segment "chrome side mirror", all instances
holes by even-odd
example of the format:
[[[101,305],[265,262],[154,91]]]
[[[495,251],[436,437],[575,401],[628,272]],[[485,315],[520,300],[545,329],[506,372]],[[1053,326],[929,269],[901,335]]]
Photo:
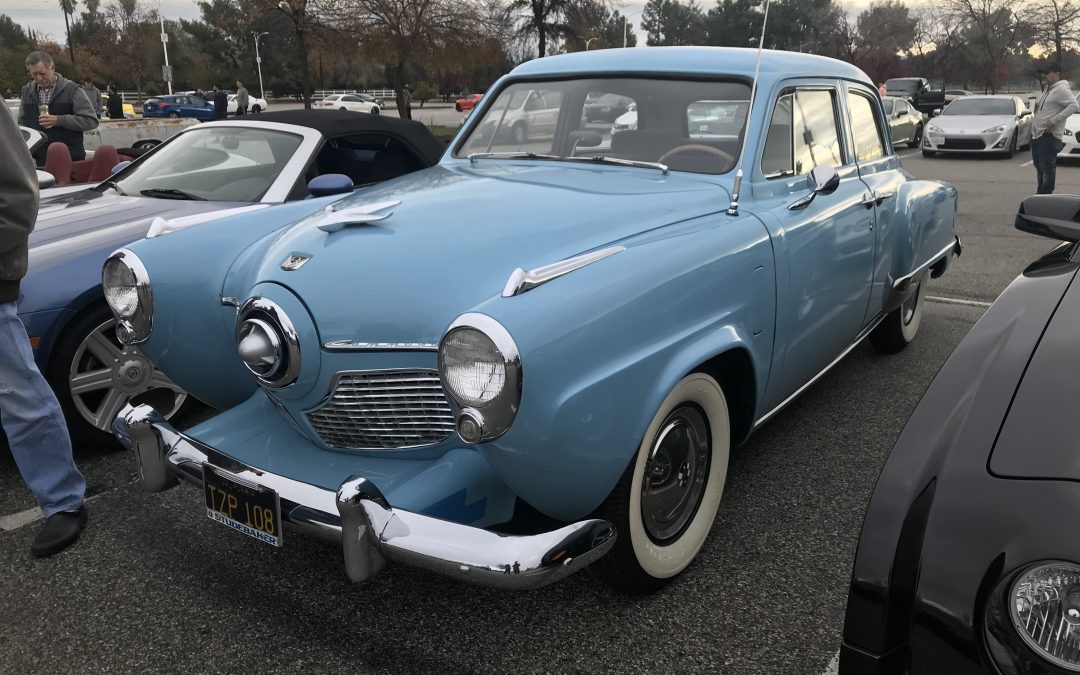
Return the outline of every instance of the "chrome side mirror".
[[[788,205],[788,210],[798,210],[804,208],[810,204],[818,194],[829,195],[836,191],[840,184],[840,178],[835,168],[831,166],[816,166],[807,177],[812,188],[811,192]]]
[[[45,189],[53,187],[56,182],[55,178],[51,173],[38,169],[36,172],[38,185],[39,189]]]

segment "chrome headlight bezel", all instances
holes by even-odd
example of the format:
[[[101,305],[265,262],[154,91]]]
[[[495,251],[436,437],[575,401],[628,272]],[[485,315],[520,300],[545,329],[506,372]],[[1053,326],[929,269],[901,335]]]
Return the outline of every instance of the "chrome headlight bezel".
[[[489,316],[477,313],[466,313],[456,319],[445,332],[439,344],[438,357],[439,376],[455,410],[456,426],[459,436],[466,442],[474,444],[494,440],[508,431],[516,416],[520,404],[522,388],[522,371],[520,353],[511,335],[499,322]],[[460,392],[455,391],[447,372],[448,350],[453,348],[450,339],[462,331],[474,331],[490,341],[500,356],[504,375],[504,381],[501,389],[492,399],[482,402],[470,400]]]
[[[238,351],[246,323],[250,322],[265,330],[273,331],[272,336],[277,340],[271,339],[277,362],[264,373],[258,370],[241,358],[245,368],[253,375],[260,384],[270,389],[281,390],[293,385],[299,377],[302,361],[298,334],[293,324],[281,307],[269,299],[258,296],[254,296],[243,303],[237,313],[235,333],[236,344]]]
[[[1061,668],[1075,672],[1080,672],[1080,661],[1069,662],[1061,658],[1039,643],[1026,629],[1017,604],[1024,599],[1022,586],[1039,579],[1040,575],[1061,577],[1060,571],[1073,577],[1066,588],[1077,594],[1072,597],[1075,612],[1071,616],[1071,620],[1065,618],[1065,610],[1058,612],[1058,623],[1064,621],[1073,626],[1080,627],[1080,564],[1067,561],[1045,560],[1029,566],[1020,571],[1008,586],[1008,593],[1006,597],[1007,609],[1013,628],[1026,645],[1043,659]],[[1064,605],[1064,599],[1070,593],[1062,593],[1061,597],[1048,599],[1042,602]],[[1028,612],[1034,608],[1029,606]],[[1050,634],[1055,632],[1052,628]]]
[[[136,254],[126,248],[121,248],[109,256],[102,268],[102,286],[106,301],[117,320],[117,338],[125,345],[139,344],[150,338],[153,325],[153,296],[149,274],[145,266]],[[109,273],[110,267],[123,266],[131,275],[134,280],[133,293],[134,306],[129,312],[115,304],[110,292],[116,290],[116,286],[112,283],[113,278]]]

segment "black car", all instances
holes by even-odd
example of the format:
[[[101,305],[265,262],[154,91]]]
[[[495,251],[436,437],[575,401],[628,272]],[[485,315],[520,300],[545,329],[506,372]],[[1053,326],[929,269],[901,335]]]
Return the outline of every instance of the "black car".
[[[587,122],[613,122],[619,117],[628,111],[633,99],[615,94],[606,93],[593,100],[586,101],[584,108],[584,114]]]
[[[1060,673],[1080,671],[1080,541],[1074,529],[1080,508],[1080,438],[1073,424],[1080,412],[1080,222],[1080,196],[1041,195],[1025,199],[1015,220],[1018,229],[1064,241],[1032,264],[999,297],[954,351],[933,381],[902,432],[882,472],[866,512],[853,570],[840,659],[840,673]]]
[[[885,83],[886,95],[902,98],[912,105],[918,111],[929,115],[935,111],[944,108],[946,98],[943,80],[937,80],[932,82],[926,78],[921,77],[889,78]]]

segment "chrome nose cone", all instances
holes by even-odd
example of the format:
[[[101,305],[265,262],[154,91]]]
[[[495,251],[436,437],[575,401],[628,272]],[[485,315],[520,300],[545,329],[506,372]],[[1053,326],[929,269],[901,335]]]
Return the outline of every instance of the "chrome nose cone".
[[[241,359],[252,373],[261,378],[273,378],[281,369],[283,365],[283,355],[281,339],[271,325],[261,319],[249,318],[242,323],[238,332],[238,352]]]

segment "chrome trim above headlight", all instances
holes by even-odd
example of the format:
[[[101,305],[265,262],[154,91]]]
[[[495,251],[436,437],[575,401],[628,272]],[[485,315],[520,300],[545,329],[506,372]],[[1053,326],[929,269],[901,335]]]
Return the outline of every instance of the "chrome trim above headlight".
[[[355,342],[351,340],[335,340],[324,343],[324,348],[331,351],[437,351],[438,343],[398,343],[380,342],[376,343],[362,342]]]
[[[520,268],[515,269],[506,283],[502,292],[502,297],[514,297],[550,281],[607,257],[626,250],[624,246],[613,246],[526,271]]]
[[[244,359],[244,365],[262,385],[272,389],[281,389],[292,385],[298,377],[301,367],[301,358],[298,334],[285,312],[275,303],[268,299],[257,296],[246,301],[238,312],[236,323],[237,350],[242,349],[244,337],[249,337],[251,331],[244,331],[245,324],[249,322],[271,332],[278,339],[275,351],[280,361],[264,372]],[[257,355],[252,352],[252,358]],[[245,354],[241,354],[242,361]]]
[[[150,338],[153,325],[153,297],[150,279],[147,269],[138,256],[128,249],[122,248],[111,254],[102,269],[102,282],[105,287],[105,269],[112,263],[124,264],[132,273],[136,283],[137,304],[133,315],[129,317],[117,316],[117,337],[124,345],[140,344]]]
[[[511,427],[520,403],[522,388],[522,371],[520,353],[515,342],[506,329],[495,319],[481,313],[466,313],[454,321],[443,336],[439,348],[439,373],[445,390],[455,408],[457,419],[466,414],[479,421],[482,428],[479,440],[466,441],[472,443],[491,441],[504,434]],[[494,398],[482,404],[462,400],[447,382],[445,345],[448,338],[458,331],[471,330],[481,333],[491,341],[502,357],[505,376],[504,386]]]

